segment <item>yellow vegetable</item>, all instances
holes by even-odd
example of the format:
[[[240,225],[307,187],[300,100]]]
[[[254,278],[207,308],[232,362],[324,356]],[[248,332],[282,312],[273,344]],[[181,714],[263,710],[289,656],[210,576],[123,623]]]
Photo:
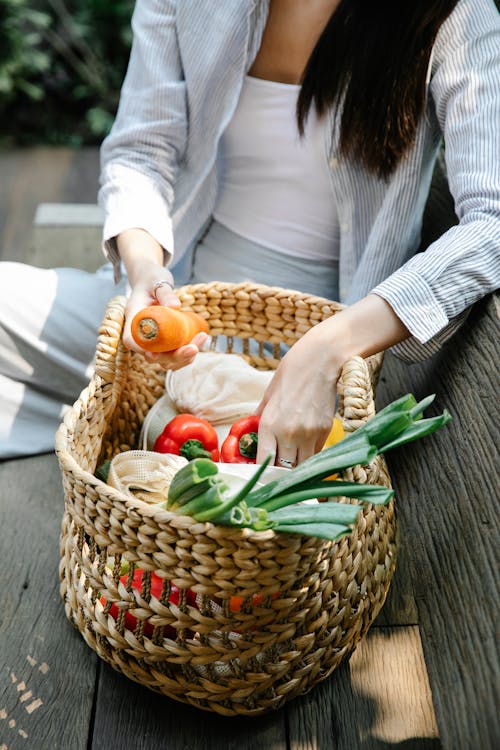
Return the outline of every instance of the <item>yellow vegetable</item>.
[[[327,448],[341,441],[345,436],[342,422],[340,418],[335,417],[333,421],[331,430],[323,446],[323,449]]]
[[[322,449],[323,450],[334,445],[342,440],[345,436],[342,422],[340,418],[335,417],[332,424],[332,427],[328,436],[327,437]],[[332,475],[327,477],[328,480],[335,480],[338,476],[337,472]]]

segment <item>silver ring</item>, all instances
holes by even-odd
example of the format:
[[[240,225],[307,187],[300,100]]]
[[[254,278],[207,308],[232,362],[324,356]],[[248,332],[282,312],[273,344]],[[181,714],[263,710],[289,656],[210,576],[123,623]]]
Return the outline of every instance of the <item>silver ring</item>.
[[[290,469],[294,467],[295,463],[293,461],[286,459],[282,458],[278,458],[278,462],[282,467]]]
[[[156,296],[157,290],[162,287],[165,286],[169,286],[172,291],[173,287],[171,282],[167,280],[159,280],[154,283],[152,289],[153,295]]]

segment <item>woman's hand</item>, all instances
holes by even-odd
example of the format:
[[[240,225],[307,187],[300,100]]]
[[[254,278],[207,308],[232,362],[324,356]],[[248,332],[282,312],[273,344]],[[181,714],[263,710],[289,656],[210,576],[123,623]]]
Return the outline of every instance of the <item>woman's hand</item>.
[[[357,355],[366,357],[384,350],[402,341],[411,334],[387,302],[377,295],[371,294],[363,299],[310,329],[285,355],[265,393],[257,412],[261,415],[258,439],[257,463],[262,463],[270,453],[274,455],[276,466],[293,466],[321,450],[333,422],[336,402],[336,385],[344,364],[350,358]]]
[[[269,454],[275,455],[275,465],[289,467],[294,466],[320,450],[331,428],[335,413],[336,399],[336,384],[340,374],[342,363],[337,357],[332,338],[330,321],[324,321],[305,334],[285,355],[267,389],[257,411],[261,416],[259,430],[257,463],[262,463]]]
[[[169,307],[180,307],[180,302],[173,289],[173,280],[166,269],[160,265],[145,263],[141,272],[137,277],[126,305],[125,322],[123,337],[124,345],[128,348],[142,353],[148,361],[158,363],[166,370],[175,370],[183,367],[191,363],[207,338],[207,333],[198,333],[189,344],[167,353],[154,353],[145,351],[139,347],[131,336],[131,322],[136,313],[148,306],[157,303]],[[154,289],[156,283],[164,279],[167,283]]]
[[[139,229],[131,229],[119,235],[117,243],[121,258],[125,265],[131,288],[131,292],[126,305],[123,341],[127,348],[142,353],[148,361],[156,362],[167,370],[179,369],[191,363],[207,338],[207,333],[198,333],[189,344],[167,353],[156,353],[146,352],[137,345],[131,335],[131,322],[136,313],[145,307],[156,303],[171,307],[180,307],[180,302],[174,291],[174,282],[171,272],[163,266],[163,249],[148,233]],[[166,284],[157,285],[163,280]]]

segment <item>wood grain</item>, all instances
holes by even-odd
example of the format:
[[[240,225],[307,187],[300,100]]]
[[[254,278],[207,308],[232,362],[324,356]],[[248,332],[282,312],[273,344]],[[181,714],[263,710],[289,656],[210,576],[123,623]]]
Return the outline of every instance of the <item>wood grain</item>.
[[[353,654],[349,663],[345,664],[324,683],[303,699],[291,703],[288,708],[290,744],[290,750],[317,750],[321,748],[336,750],[379,750],[402,747],[406,750],[438,750],[440,745],[420,638],[417,626],[385,629],[374,627]]]
[[[92,707],[97,658],[66,620],[58,589],[59,533],[63,499],[59,469],[54,455],[0,463],[0,535],[1,553],[0,580],[0,746],[5,745],[10,750],[26,750],[30,748],[44,750],[85,750]]]
[[[475,750],[500,746],[500,730],[498,716],[500,674],[495,627],[499,620],[499,597],[498,434],[499,415],[498,404],[498,300],[491,296],[476,305],[463,329],[445,346],[439,355],[419,365],[406,366],[388,355],[378,393],[380,405],[411,390],[419,397],[433,392],[437,394],[434,413],[448,407],[454,418],[448,427],[431,437],[393,452],[388,461],[398,498],[400,531],[411,551],[409,567],[417,605],[425,657],[443,746],[450,750]]]
[[[116,748],[122,750],[186,750],[248,750],[261,749],[286,750],[286,734],[284,710],[256,718],[239,717],[225,718],[213,713],[207,713],[156,694],[118,674],[107,665],[103,665],[100,679],[96,714],[92,737],[92,750],[108,750]]]
[[[97,198],[99,166],[98,150],[94,148],[86,148],[79,150],[45,147],[41,146],[31,149],[15,149],[0,153],[0,173],[3,177],[0,181],[0,260],[25,262],[31,241],[33,220],[38,204],[46,202],[64,202],[95,203]]]
[[[396,497],[396,510],[398,522],[398,546],[396,570],[385,602],[382,609],[372,627],[383,627],[403,625],[418,625],[418,612],[414,596],[412,577],[410,573],[410,557],[412,553],[407,536],[401,533],[399,525],[399,498]]]

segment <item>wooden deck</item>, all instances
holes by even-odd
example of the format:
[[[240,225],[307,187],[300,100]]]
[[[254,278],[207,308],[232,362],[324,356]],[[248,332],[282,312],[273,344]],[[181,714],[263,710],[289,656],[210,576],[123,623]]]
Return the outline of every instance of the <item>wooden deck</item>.
[[[451,424],[433,437],[391,453],[388,461],[396,491],[400,539],[398,567],[385,607],[369,634],[350,659],[325,682],[277,712],[253,719],[227,719],[163,698],[127,680],[98,659],[66,619],[58,590],[58,541],[63,499],[59,470],[53,454],[0,463],[0,750],[147,750],[191,748],[261,750],[491,750],[500,746],[498,649],[495,631],[499,615],[498,558],[498,300],[492,297],[477,304],[465,329],[436,357],[421,365],[405,366],[387,355],[376,400],[380,406],[410,390],[418,396],[436,392],[435,412],[447,407],[455,417]],[[47,201],[90,202],[95,199],[97,161],[95,153],[39,150],[0,157],[0,258],[22,261],[36,204]]]

